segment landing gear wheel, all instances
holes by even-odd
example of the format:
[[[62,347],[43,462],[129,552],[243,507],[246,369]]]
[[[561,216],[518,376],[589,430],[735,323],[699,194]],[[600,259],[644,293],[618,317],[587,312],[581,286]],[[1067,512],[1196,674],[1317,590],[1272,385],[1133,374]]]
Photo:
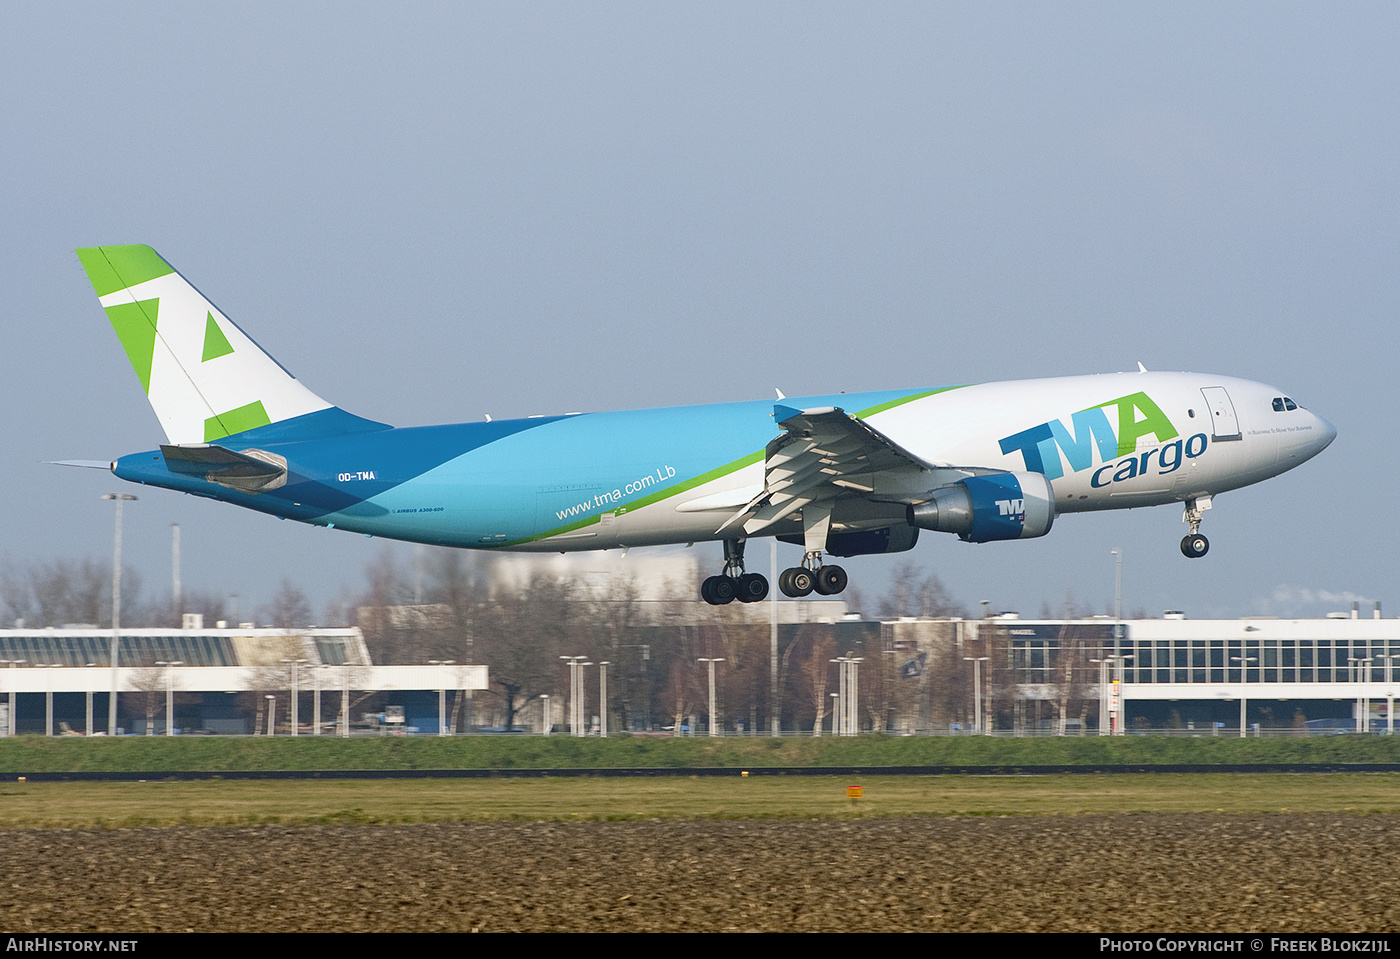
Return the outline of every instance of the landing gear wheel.
[[[822,595],[833,595],[841,593],[846,587],[848,583],[848,576],[842,567],[834,565],[826,565],[819,568],[816,572],[814,585],[816,592]]]
[[[1208,539],[1203,535],[1196,533],[1185,536],[1181,542],[1181,550],[1184,556],[1191,558],[1198,558],[1204,556],[1209,548]]]
[[[786,595],[792,598],[800,598],[809,595],[815,587],[815,578],[810,570],[802,567],[794,567],[786,570],[779,575],[779,588]]]
[[[769,592],[769,584],[765,576],[755,573],[738,576],[736,598],[740,601],[746,603],[759,602],[766,598]]]
[[[737,585],[735,580],[727,576],[720,575],[709,577],[702,582],[701,591],[702,598],[711,605],[725,605],[736,599]]]

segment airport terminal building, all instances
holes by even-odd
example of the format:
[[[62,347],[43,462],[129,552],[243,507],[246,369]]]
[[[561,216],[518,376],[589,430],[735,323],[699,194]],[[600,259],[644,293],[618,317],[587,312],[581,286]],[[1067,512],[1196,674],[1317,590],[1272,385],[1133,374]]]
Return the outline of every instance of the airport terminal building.
[[[359,627],[290,629],[256,628],[252,624],[204,626],[199,616],[187,616],[184,628],[96,629],[0,629],[0,736],[21,733],[107,733],[111,711],[111,692],[117,690],[117,733],[166,733],[166,716],[175,713],[175,731],[232,734],[288,730],[294,722],[302,732],[335,732],[365,719],[354,707],[369,693],[395,693],[394,700],[407,704],[437,731],[439,691],[471,692],[486,687],[486,667],[465,664],[373,665]],[[113,641],[117,641],[117,669],[111,668]],[[396,712],[392,719],[407,726],[407,715]]]
[[[892,645],[925,648],[953,644],[956,660],[977,661],[983,673],[981,695],[989,731],[1162,730],[1293,730],[1299,732],[1388,732],[1400,666],[1400,620],[1380,618],[1379,608],[1365,619],[1355,611],[1319,619],[1244,618],[1233,620],[1192,620],[1172,611],[1157,619],[1026,620],[1012,614],[971,621],[899,621],[888,625]]]
[[[771,631],[780,653],[782,726],[784,734],[831,734],[838,709],[861,731],[912,734],[1042,735],[1158,731],[1217,735],[1390,732],[1400,653],[1400,620],[1349,613],[1318,619],[1192,620],[1173,612],[1156,619],[1023,619],[1011,613],[981,618],[867,620],[832,603],[783,602]],[[172,712],[175,731],[224,734],[345,734],[371,723],[424,733],[479,731],[500,720],[476,695],[490,687],[488,666],[445,662],[375,666],[360,627],[285,630],[221,623],[210,629],[191,616],[181,629],[121,629],[116,670],[110,668],[114,631],[93,628],[0,630],[0,735],[107,732],[113,688],[118,692],[115,728],[121,733],[165,733]],[[767,603],[745,608],[749,623],[716,628],[709,608],[691,603],[697,614],[676,627],[635,626],[616,638],[647,676],[639,651],[669,642],[704,651],[705,636],[753,634],[754,672],[768,673],[770,625],[761,621]],[[644,694],[628,681],[626,656],[610,672],[609,729],[664,730],[661,686]],[[724,734],[766,732],[766,702],[744,705],[722,674],[719,725]],[[589,729],[599,729],[596,670],[586,692]],[[561,665],[560,688],[551,691],[557,722],[569,694]],[[517,719],[529,732],[543,729],[539,707]],[[677,725],[708,731],[708,716]],[[749,684],[765,694],[766,675]],[[697,697],[692,715],[708,713]]]

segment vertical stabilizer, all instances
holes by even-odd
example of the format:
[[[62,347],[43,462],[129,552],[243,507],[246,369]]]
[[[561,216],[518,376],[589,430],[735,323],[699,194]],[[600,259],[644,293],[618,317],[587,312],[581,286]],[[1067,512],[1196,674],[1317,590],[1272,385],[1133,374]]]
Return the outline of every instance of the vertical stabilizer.
[[[171,444],[184,445],[216,442],[226,436],[329,408],[330,404],[304,387],[147,245],[120,245],[77,249],[76,252]]]

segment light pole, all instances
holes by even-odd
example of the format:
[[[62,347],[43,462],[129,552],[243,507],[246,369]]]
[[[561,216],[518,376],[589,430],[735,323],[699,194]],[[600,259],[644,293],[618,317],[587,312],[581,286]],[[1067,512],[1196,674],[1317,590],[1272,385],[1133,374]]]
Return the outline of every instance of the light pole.
[[[22,659],[13,659],[9,660],[0,660],[0,663],[8,664],[11,669],[8,696],[8,711],[6,735],[13,737],[17,731],[16,702],[16,682],[13,670],[21,663],[26,661]]]
[[[180,527],[178,523],[172,523],[172,613],[175,619],[183,620],[183,607],[181,576],[180,541]]]
[[[90,737],[94,734],[94,690],[91,675],[86,675],[84,684],[86,688],[85,693],[85,707],[86,735]],[[96,667],[96,663],[89,662],[84,665],[88,668]]]
[[[102,494],[101,499],[115,501],[115,522],[112,603],[112,637],[110,647],[111,686],[109,704],[108,736],[115,736],[117,732],[117,710],[121,596],[121,568],[123,504],[128,501],[135,501],[138,497],[125,493]]]
[[[835,697],[834,704],[832,737],[845,735],[846,662],[845,657],[837,657],[828,661],[838,665],[838,692],[831,694]]]
[[[837,700],[840,719],[837,727],[840,731],[832,735],[854,736],[858,732],[858,668],[864,657],[853,657],[849,655],[830,660],[838,664],[838,686],[839,694]]]
[[[285,664],[291,664],[291,692],[290,713],[291,735],[294,737],[299,735],[299,710],[298,706],[299,692],[299,683],[298,666],[308,662],[305,658],[290,658],[281,660]]]
[[[343,666],[343,680],[341,694],[341,715],[340,719],[341,733],[341,738],[348,738],[350,734],[349,725],[349,704],[350,668],[352,664],[346,662]]]
[[[625,649],[637,649],[641,650],[639,661],[642,688],[644,696],[643,719],[639,727],[648,731],[653,729],[651,689],[648,679],[648,664],[650,660],[651,644],[622,644],[616,648]],[[638,728],[637,722],[634,717],[632,729]]]
[[[1358,692],[1356,704],[1356,715],[1355,728],[1357,732],[1369,732],[1369,698],[1365,692],[1365,685],[1369,680],[1371,658],[1350,657],[1348,661],[1352,671],[1352,675],[1358,684]]]
[[[1114,660],[1110,707],[1114,735],[1125,735],[1126,705],[1124,695],[1126,679],[1126,662],[1134,658],[1132,654],[1117,653],[1111,658]]]
[[[585,709],[584,698],[585,697],[582,668],[593,664],[587,661],[587,656],[560,656],[559,658],[568,662],[570,670],[570,722],[572,734],[579,737],[586,735],[583,719]]]
[[[599,661],[600,671],[600,738],[606,738],[608,734],[608,707],[607,684],[607,667],[611,665],[609,661]]]
[[[182,661],[158,661],[155,665],[165,667],[167,680],[166,713],[167,728],[166,736],[174,736],[173,697],[173,667],[184,665]]]
[[[1396,732],[1396,694],[1394,694],[1394,688],[1390,683],[1390,668],[1396,659],[1400,659],[1397,655],[1390,655],[1390,650],[1386,647],[1386,654],[1383,658],[1386,662],[1386,736],[1393,736]]]
[[[988,656],[974,657],[965,656],[963,661],[972,661],[974,665],[974,729],[979,734],[983,732],[981,700],[981,690],[980,667],[981,662],[989,660]]]
[[[1122,692],[1125,662],[1133,656],[1115,653],[1100,659],[1091,659],[1090,663],[1099,664],[1100,682],[1100,735],[1123,735],[1123,711]]]
[[[864,657],[851,657],[848,664],[848,674],[847,735],[854,736],[858,735],[860,725],[858,704],[859,696],[859,666],[863,661]]]
[[[45,736],[53,737],[53,686],[52,671],[46,673],[46,703]],[[36,666],[50,670],[63,666],[63,663],[43,663]]]
[[[720,734],[716,724],[716,697],[715,664],[726,661],[724,658],[698,658],[697,662],[708,664],[708,699],[709,721],[709,737],[715,737]]]
[[[438,691],[439,693],[439,737],[448,735],[446,728],[445,683],[440,683]],[[456,660],[437,661],[439,660],[430,660],[430,665],[439,666],[455,664]]]
[[[1257,662],[1259,657],[1246,656],[1231,656],[1231,662],[1240,662],[1241,668],[1240,713],[1240,738],[1246,738],[1247,732],[1246,716],[1247,702],[1246,686],[1249,663]]]
[[[779,651],[778,609],[777,600],[779,590],[772,590],[769,597],[770,607],[770,686],[769,693],[770,733],[775,739],[781,735],[781,719],[778,708],[779,662]],[[778,564],[777,560],[778,540],[774,537],[770,542],[770,582],[778,583]]]
[[[1112,722],[1109,701],[1110,697],[1108,684],[1110,657],[1090,659],[1090,663],[1098,665],[1099,669],[1099,719],[1098,724],[1100,736],[1106,736],[1111,734]]]
[[[314,682],[313,707],[313,727],[312,736],[319,736],[321,732],[321,701],[322,679],[328,664],[320,663],[313,672]]]
[[[1122,561],[1123,555],[1121,549],[1115,547],[1111,551],[1115,564],[1115,591],[1114,612],[1115,626],[1114,639],[1118,640],[1122,619],[1121,605],[1122,601]]]

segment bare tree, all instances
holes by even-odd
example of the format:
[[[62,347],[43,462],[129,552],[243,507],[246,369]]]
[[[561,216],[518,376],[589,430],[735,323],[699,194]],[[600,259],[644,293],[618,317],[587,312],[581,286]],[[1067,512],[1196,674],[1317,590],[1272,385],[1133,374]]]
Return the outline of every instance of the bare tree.
[[[936,574],[923,572],[915,563],[906,561],[898,566],[893,575],[889,591],[881,597],[877,604],[877,613],[881,618],[890,619],[906,616],[914,616],[926,618],[960,616],[964,615],[963,607],[952,599]]]
[[[262,610],[262,619],[273,626],[284,629],[300,629],[311,625],[311,616],[310,605],[305,593],[287,577],[282,577],[278,589],[269,605]]]
[[[680,735],[688,717],[698,708],[698,704],[703,698],[697,686],[694,663],[688,663],[683,657],[677,657],[673,662],[664,696],[676,735]]]
[[[576,612],[576,635],[584,642],[580,652],[592,656],[597,662],[609,662],[609,728],[631,729],[636,721],[634,702],[646,697],[647,691],[642,688],[643,674],[625,667],[640,660],[626,651],[629,647],[637,645],[632,637],[643,621],[641,590],[633,574],[615,574],[600,588],[591,589],[587,599],[579,603]],[[614,708],[621,725],[612,722]]]
[[[56,627],[72,624],[110,625],[110,599],[111,567],[109,563],[88,559],[74,561],[58,559],[37,563],[22,570],[7,562],[0,574],[0,598],[4,601],[8,620],[24,619],[30,627]],[[137,625],[142,621],[139,612],[140,575],[134,568],[123,567],[123,608],[133,612],[123,619],[125,625]]]
[[[1063,736],[1067,730],[1069,721],[1074,716],[1082,723],[1086,721],[1090,706],[1087,677],[1091,648],[1082,628],[1072,622],[1066,622],[1060,629],[1053,681],[1051,685],[1051,705],[1056,710],[1058,731]],[[1097,639],[1093,645],[1099,646]]]
[[[8,559],[0,567],[0,603],[4,604],[5,623],[23,622],[38,625],[36,607],[27,576]]]
[[[136,694],[144,709],[146,720],[146,735],[154,735],[156,717],[160,715],[164,707],[167,678],[165,668],[149,663],[132,668],[128,674],[131,687]]]
[[[830,660],[835,657],[835,644],[830,636],[824,634],[818,636],[812,646],[803,671],[810,684],[814,714],[812,733],[814,737],[821,734],[823,720],[827,712],[828,700],[828,690],[831,668]]]
[[[571,599],[571,584],[542,573],[537,573],[519,589],[500,592],[490,604],[477,639],[476,657],[487,664],[503,710],[505,729],[512,729],[519,711],[536,698],[555,689],[559,680],[560,656],[574,654],[568,643],[573,635],[575,609]]]

